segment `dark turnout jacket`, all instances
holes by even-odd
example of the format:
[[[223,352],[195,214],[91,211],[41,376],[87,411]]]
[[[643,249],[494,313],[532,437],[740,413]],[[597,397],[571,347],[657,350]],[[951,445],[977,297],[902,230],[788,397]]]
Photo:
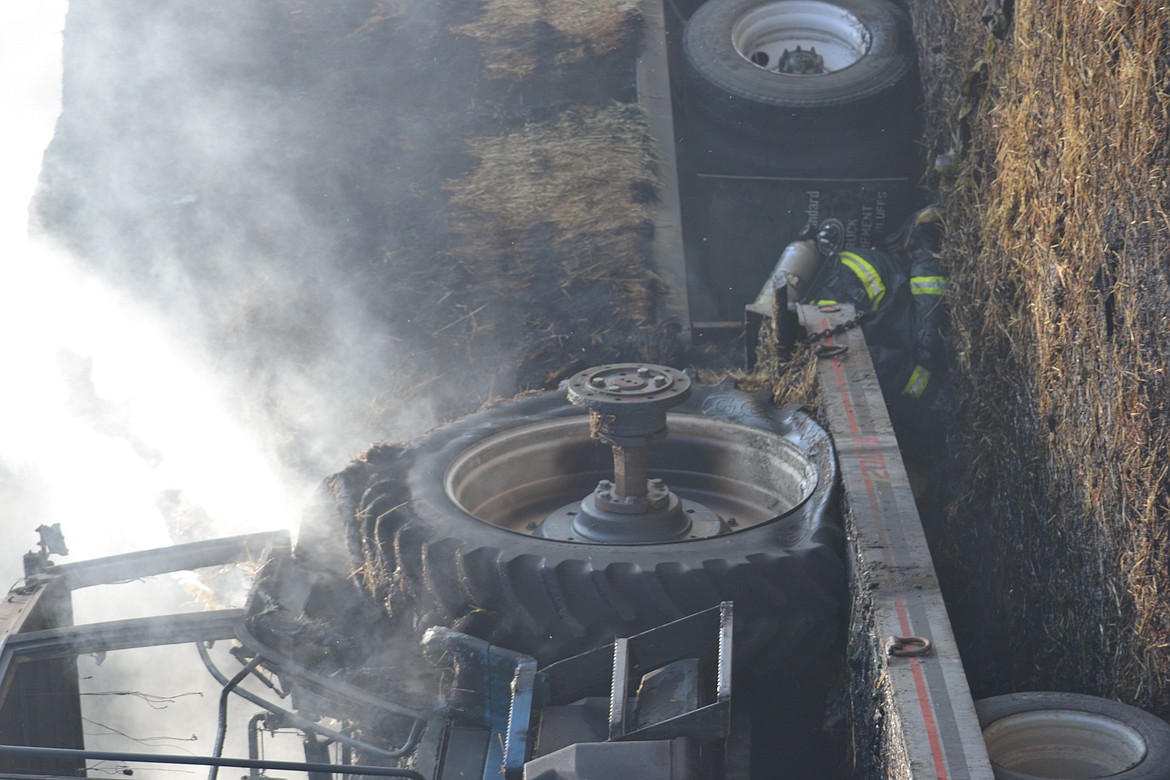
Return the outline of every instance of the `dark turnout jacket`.
[[[805,302],[818,304],[849,303],[866,315],[862,324],[878,378],[888,402],[931,399],[940,384],[944,363],[942,330],[945,319],[944,299],[948,282],[941,269],[937,254],[927,241],[920,241],[912,234],[894,253],[876,249],[840,251],[831,257],[814,282]]]

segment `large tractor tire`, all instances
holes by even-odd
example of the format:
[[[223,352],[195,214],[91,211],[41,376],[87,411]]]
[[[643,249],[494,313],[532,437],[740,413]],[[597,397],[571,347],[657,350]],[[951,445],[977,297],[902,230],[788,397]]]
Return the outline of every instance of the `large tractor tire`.
[[[544,538],[541,519],[585,496],[613,470],[611,449],[590,439],[587,413],[566,403],[564,392],[547,393],[496,407],[442,427],[406,447],[378,447],[328,482],[341,519],[349,524],[350,556],[392,618],[418,631],[439,623],[550,662],[729,600],[735,601],[737,652],[744,649],[763,668],[823,651],[840,637],[846,577],[835,491],[837,468],[829,435],[801,410],[776,410],[767,399],[718,386],[695,388],[690,400],[669,414],[669,434],[650,450],[650,476],[663,478],[690,507],[709,507],[730,525],[731,532],[698,532],[676,541],[605,545],[570,536]]]

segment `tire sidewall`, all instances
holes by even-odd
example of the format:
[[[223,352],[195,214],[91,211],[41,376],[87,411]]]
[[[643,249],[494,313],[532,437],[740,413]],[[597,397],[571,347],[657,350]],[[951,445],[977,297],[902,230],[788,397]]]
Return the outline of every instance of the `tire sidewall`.
[[[831,4],[846,10],[866,26],[871,37],[870,49],[858,62],[835,72],[813,76],[787,78],[764,70],[748,61],[737,52],[732,41],[732,28],[744,14],[774,0],[708,0],[690,19],[684,31],[683,42],[686,62],[695,75],[727,104],[749,103],[783,112],[805,108],[855,110],[860,104],[887,93],[905,81],[913,71],[915,58],[908,16],[899,8],[884,0],[831,0]],[[859,114],[854,121],[866,121]]]
[[[451,535],[471,546],[497,547],[505,553],[538,548],[549,566],[587,557],[595,567],[631,563],[646,567],[687,559],[700,563],[706,559],[750,556],[761,549],[782,548],[790,550],[821,545],[824,535],[811,528],[798,545],[784,545],[785,526],[775,521],[723,536],[684,542],[629,545],[590,545],[523,535],[478,520],[455,503],[446,490],[446,472],[449,465],[469,447],[492,436],[533,422],[587,416],[586,410],[569,405],[561,392],[551,392],[477,413],[426,435],[413,449],[409,485],[414,514],[425,518],[435,537]],[[832,500],[832,490],[821,490],[822,482],[835,480],[836,464],[830,438],[805,412],[790,409],[783,415],[749,399],[745,394],[716,387],[695,387],[689,400],[671,413],[699,414],[769,429],[786,436],[813,444],[809,452],[818,471],[818,484],[811,497],[784,518],[800,517],[802,524],[814,523],[826,500]]]
[[[1128,770],[1109,776],[1110,780],[1170,780],[1170,724],[1143,710],[1111,700],[1082,694],[1055,692],[1023,692],[1003,695],[980,700],[975,705],[981,728],[985,729],[1005,717],[1024,713],[1051,710],[1070,710],[1100,715],[1114,719],[1132,728],[1140,734],[1145,742],[1147,753],[1140,763]],[[996,780],[1036,780],[1035,776],[995,765],[994,770]]]
[[[732,534],[670,543],[623,545],[584,544],[535,537],[481,521],[460,508],[446,490],[448,467],[473,444],[528,424],[577,417],[585,421],[587,412],[569,405],[561,391],[500,406],[452,423],[422,438],[384,468],[375,470],[355,516],[369,520],[365,526],[382,563],[393,567],[385,597],[387,611],[417,626],[446,625],[549,663],[612,641],[617,636],[630,636],[729,600],[734,602],[737,664],[755,669],[798,668],[840,642],[846,581],[843,534],[836,505],[837,466],[830,436],[803,411],[774,409],[768,393],[749,395],[724,386],[696,386],[689,401],[673,412],[724,420],[780,434],[804,450],[817,469],[818,485],[801,505],[775,519]]]

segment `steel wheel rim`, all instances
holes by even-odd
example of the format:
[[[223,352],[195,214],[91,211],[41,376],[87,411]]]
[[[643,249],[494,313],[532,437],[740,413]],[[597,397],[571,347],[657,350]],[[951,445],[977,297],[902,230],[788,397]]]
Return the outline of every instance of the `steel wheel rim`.
[[[799,46],[805,51],[814,48],[823,59],[823,73],[832,73],[846,68],[860,61],[870,50],[872,35],[858,17],[842,7],[818,0],[782,0],[757,7],[741,16],[732,27],[732,43],[737,53],[747,61],[779,77],[802,77],[798,75],[779,72],[777,66],[786,50],[793,51]]]
[[[1006,716],[988,725],[983,732],[991,761],[999,767],[1034,778],[1065,778],[1069,780],[1088,780],[1111,777],[1131,769],[1142,761],[1146,754],[1145,740],[1139,732],[1125,723],[1105,715],[1074,710],[1053,709],[1030,711]]]
[[[655,540],[647,543],[676,541],[683,542],[748,530],[788,515],[807,501],[818,485],[818,470],[808,454],[795,443],[774,432],[694,415],[670,414],[668,435],[651,450],[651,476],[665,479],[671,490],[686,502],[695,502],[717,513],[725,526],[719,534],[698,533],[679,540]],[[598,445],[589,438],[589,419],[581,415],[522,425],[470,445],[451,461],[444,478],[445,493],[459,508],[478,521],[520,534],[540,536],[540,523],[559,508],[588,496],[599,481],[613,472],[610,448]],[[585,538],[564,540],[590,544]]]

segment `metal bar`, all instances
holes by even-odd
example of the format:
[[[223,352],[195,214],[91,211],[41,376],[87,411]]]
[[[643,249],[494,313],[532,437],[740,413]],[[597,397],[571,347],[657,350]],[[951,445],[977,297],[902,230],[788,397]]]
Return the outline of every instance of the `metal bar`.
[[[523,657],[517,659],[515,674],[512,684],[512,693],[507,724],[507,730],[504,754],[504,773],[506,777],[521,777],[525,763],[529,757],[529,733],[533,724],[533,716],[537,665],[535,659]]]
[[[282,530],[222,538],[112,556],[54,566],[43,574],[34,576],[29,580],[63,578],[70,589],[127,581],[170,572],[196,569],[258,559],[267,547],[290,544],[288,532]]]
[[[618,739],[625,733],[627,720],[626,715],[628,699],[629,675],[630,668],[629,639],[617,638],[613,645],[613,663],[609,726],[609,736],[611,740]]]
[[[614,446],[613,451],[615,492],[620,497],[645,497],[648,492],[648,452],[645,446]]]
[[[235,638],[235,625],[245,616],[243,610],[220,610],[209,612],[189,613],[69,626],[10,635],[3,642],[0,651],[0,681],[8,680],[14,664],[21,661],[74,656],[123,649]]]
[[[130,763],[147,763],[170,764],[331,773],[409,778],[413,780],[428,780],[421,774],[413,770],[380,766],[327,764],[276,760],[224,758],[162,754],[146,754],[24,746],[0,745],[0,755],[7,755],[32,758],[72,758],[86,760],[119,761]]]
[[[654,226],[653,259],[655,270],[664,282],[665,289],[658,299],[658,322],[676,324],[679,329],[678,340],[688,346],[691,338],[691,328],[687,273],[681,223],[681,210],[676,156],[674,120],[672,107],[663,0],[642,0],[640,9],[645,28],[642,47],[636,68],[638,103],[646,113],[651,133],[657,142],[658,152],[657,166],[659,182],[657,202],[654,207]]]
[[[992,780],[992,770],[910,485],[862,330],[855,328],[825,339],[825,346],[846,348],[818,362],[817,371],[826,414],[838,456],[846,501],[854,599],[849,654],[860,678],[853,687],[867,692],[862,706],[882,708],[881,734],[860,734],[858,744],[881,744],[881,752],[891,763],[887,777],[962,780]],[[801,305],[800,318],[807,332],[822,332],[853,319],[854,307],[841,304],[834,312]],[[886,636],[925,636],[933,642],[933,652],[925,657],[890,658],[883,644]]]
[[[719,633],[717,655],[716,690],[716,702],[730,701],[732,688],[733,632],[733,602],[722,602],[719,606]]]
[[[38,659],[88,654],[133,648],[236,638],[236,623],[243,619],[244,611],[238,608],[204,612],[184,613],[87,624],[27,632],[8,637],[4,643],[3,656],[11,654],[20,659]],[[7,666],[0,661],[0,675],[7,671]]]

